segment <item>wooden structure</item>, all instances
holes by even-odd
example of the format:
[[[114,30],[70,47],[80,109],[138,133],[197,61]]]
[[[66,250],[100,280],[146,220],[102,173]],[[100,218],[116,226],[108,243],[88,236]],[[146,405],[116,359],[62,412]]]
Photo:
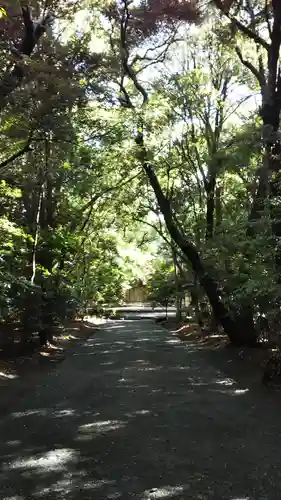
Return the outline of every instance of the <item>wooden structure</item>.
[[[125,302],[128,303],[142,303],[147,301],[147,289],[146,285],[141,281],[143,280],[138,280],[138,281],[132,284],[130,288],[126,290],[125,295]]]

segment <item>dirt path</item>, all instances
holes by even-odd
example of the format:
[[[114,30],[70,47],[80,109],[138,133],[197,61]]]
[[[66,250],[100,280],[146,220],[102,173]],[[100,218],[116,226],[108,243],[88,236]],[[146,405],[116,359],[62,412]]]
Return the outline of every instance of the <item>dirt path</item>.
[[[255,389],[239,385],[225,375],[204,351],[192,343],[184,344],[150,321],[125,321],[112,323],[82,345],[51,374],[25,394],[10,408],[10,413],[0,420],[0,452],[1,460],[0,499],[5,500],[58,499],[83,500],[128,499],[133,498],[140,500],[157,499],[276,500],[280,498],[281,476],[281,405],[274,399]]]

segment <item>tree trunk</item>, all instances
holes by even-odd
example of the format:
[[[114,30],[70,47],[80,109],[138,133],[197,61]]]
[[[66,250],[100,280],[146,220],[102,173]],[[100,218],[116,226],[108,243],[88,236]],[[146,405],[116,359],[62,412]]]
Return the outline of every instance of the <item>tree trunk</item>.
[[[277,96],[273,100],[275,106],[264,103],[262,107],[261,115],[263,120],[264,132],[264,140],[266,145],[264,154],[263,163],[259,178],[259,184],[249,219],[250,222],[254,222],[260,218],[265,206],[266,199],[269,199],[269,207],[272,226],[272,231],[276,246],[275,255],[276,277],[278,282],[281,283],[281,248],[279,243],[281,240],[281,165],[281,149],[280,138],[278,137],[280,114],[280,98],[277,102]],[[249,227],[248,234],[251,235],[254,233],[253,228]]]
[[[146,159],[144,147],[142,142],[142,152],[143,156],[142,166],[153,189],[168,230],[173,241],[179,246],[187,260],[191,265],[198,279],[208,298],[214,313],[216,319],[223,327],[231,342],[236,345],[254,345],[257,339],[257,335],[255,330],[252,315],[250,318],[244,313],[232,315],[229,309],[224,305],[219,287],[207,271],[202,261],[196,248],[193,243],[187,240],[181,231],[177,226],[173,218],[172,211],[169,200],[165,196],[153,168]],[[140,145],[140,136],[138,140],[138,145]]]
[[[281,146],[279,141],[275,141],[275,145],[271,146],[271,151],[268,151],[269,165],[269,191],[270,209],[270,213],[272,224],[272,232],[275,239],[275,258],[276,278],[278,283],[281,283],[281,183]]]
[[[20,86],[25,74],[24,69],[24,61],[23,56],[31,56],[40,39],[45,32],[47,26],[49,26],[52,21],[52,15],[48,13],[38,22],[34,22],[31,17],[31,9],[26,5],[22,5],[21,7],[24,26],[24,31],[21,42],[19,45],[17,55],[20,60],[20,62],[14,65],[14,66],[10,72],[5,73],[0,84],[0,111],[4,109],[6,103],[6,99],[16,88]]]
[[[208,183],[205,184],[205,186],[207,197],[206,227],[205,240],[207,242],[213,238],[214,234],[214,225],[215,211],[216,213],[216,229],[218,228],[221,222],[221,205],[220,192],[216,185],[216,176],[212,175]],[[210,328],[211,331],[217,331],[218,322],[213,311],[212,314]],[[204,315],[201,316],[204,318]]]
[[[258,186],[256,192],[254,196],[252,207],[248,219],[248,225],[246,234],[250,237],[254,237],[257,231],[254,223],[260,219],[265,208],[265,202],[268,196],[269,190],[268,180],[269,180],[268,162],[268,158],[267,154],[264,154],[263,161],[260,171],[258,182]]]
[[[197,290],[195,291],[191,290],[190,294],[191,296],[191,300],[190,304],[191,306],[194,310],[195,319],[198,325],[198,326],[203,327],[203,320],[199,306],[199,298]],[[194,285],[196,288],[197,284],[197,277],[198,276],[194,275]]]
[[[177,321],[181,321],[182,317],[181,304],[181,290],[178,273],[177,256],[175,249],[172,246],[172,253],[174,268],[175,283],[176,299],[176,319]]]
[[[22,191],[22,196],[24,211],[24,228],[27,234],[31,234],[33,238],[33,242],[32,243],[28,241],[28,253],[26,257],[25,276],[33,286],[35,280],[36,268],[36,255],[39,232],[39,219],[41,208],[41,195],[42,187],[41,172],[40,172],[37,179],[26,178]],[[21,317],[21,321],[23,329],[29,331],[38,331],[40,323],[40,297],[38,291],[31,288],[24,291]]]
[[[222,221],[222,188],[221,186],[217,186],[215,192],[215,204],[216,224],[216,232],[218,232],[220,228]]]
[[[53,260],[52,237],[55,230],[55,205],[53,201],[54,195],[54,189],[52,173],[50,164],[51,150],[51,143],[47,135],[45,138],[45,161],[44,178],[45,182],[42,192],[41,210],[39,219],[42,239],[41,246],[37,253],[38,262],[41,268],[49,272],[49,276],[41,275],[40,282],[42,294],[41,311],[41,320],[40,343],[53,342],[53,333],[55,320],[56,298],[54,277],[52,275]]]
[[[214,223],[215,201],[216,178],[213,175],[212,178],[207,182],[205,187],[206,191],[207,199],[206,222],[206,232],[205,236],[206,240],[210,240],[213,236],[214,232]]]

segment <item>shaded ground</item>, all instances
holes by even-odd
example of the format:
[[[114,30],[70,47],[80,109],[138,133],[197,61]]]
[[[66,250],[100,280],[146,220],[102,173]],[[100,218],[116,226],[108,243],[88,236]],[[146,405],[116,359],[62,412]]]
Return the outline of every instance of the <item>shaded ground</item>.
[[[56,364],[62,361],[75,347],[78,342],[91,336],[99,329],[104,321],[97,318],[92,320],[86,321],[68,321],[58,332],[54,337],[54,341],[55,345],[50,347],[37,348],[20,356],[16,340],[14,337],[16,332],[11,328],[10,343],[1,343],[2,349],[0,349],[0,415],[9,411],[9,406],[25,389],[28,390],[33,381],[39,379],[40,375],[47,373],[54,368]],[[1,331],[1,339],[7,333],[4,327]],[[3,349],[3,346],[9,349]]]
[[[29,393],[25,394],[14,403],[8,415],[0,420],[0,451],[1,461],[0,500],[62,499],[81,500],[127,499],[134,498],[139,500],[158,499],[274,500],[280,498],[281,474],[281,440],[280,417],[281,403],[254,383],[250,388],[231,379],[215,364],[203,348],[192,342],[186,344],[151,321],[137,321],[112,322],[82,345],[51,374],[41,378]]]
[[[266,363],[272,355],[273,349],[267,344],[261,344],[256,347],[234,347],[222,332],[211,333],[203,330],[195,323],[191,321],[187,322],[177,322],[176,319],[170,318],[161,325],[182,341],[187,343],[196,344],[198,347],[203,348],[206,356],[210,361],[231,376],[243,383],[250,385],[256,384],[260,385]],[[280,381],[275,381],[274,388],[280,390],[281,388]]]

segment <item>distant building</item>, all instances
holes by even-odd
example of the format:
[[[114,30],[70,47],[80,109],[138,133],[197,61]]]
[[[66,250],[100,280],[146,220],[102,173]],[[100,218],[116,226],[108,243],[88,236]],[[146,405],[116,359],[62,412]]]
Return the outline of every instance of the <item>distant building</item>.
[[[139,280],[131,284],[130,288],[127,289],[125,293],[125,302],[130,303],[135,303],[135,302],[139,303],[146,302],[147,300],[147,289],[146,284],[141,280]]]

